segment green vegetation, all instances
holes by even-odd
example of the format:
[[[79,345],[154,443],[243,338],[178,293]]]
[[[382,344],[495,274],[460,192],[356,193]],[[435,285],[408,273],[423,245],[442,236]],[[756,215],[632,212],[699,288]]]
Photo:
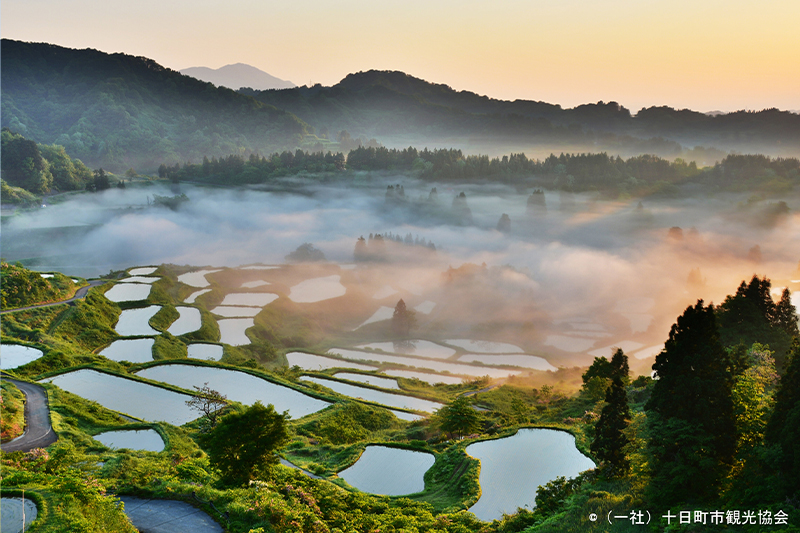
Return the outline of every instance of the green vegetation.
[[[22,434],[25,428],[24,411],[24,396],[20,390],[14,385],[7,381],[0,381],[0,415],[0,441],[5,442],[14,438]]]
[[[241,485],[256,479],[269,477],[269,469],[278,462],[275,451],[287,443],[289,439],[287,424],[288,415],[277,413],[272,405],[264,406],[260,401],[247,408],[229,413],[221,419],[219,423],[208,432],[200,435],[199,441],[208,454],[210,463],[221,471],[223,483]]]
[[[59,301],[67,299],[73,295],[77,287],[72,279],[60,273],[53,273],[51,278],[43,278],[39,272],[28,270],[20,264],[11,264],[4,261],[0,265],[0,293],[2,297],[2,309],[11,309],[39,304]]]
[[[159,162],[175,163],[192,159],[199,160],[205,155],[220,156],[241,151],[263,151],[297,146],[309,127],[291,114],[225,88],[219,88],[165,68],[150,59],[119,54],[108,54],[95,50],[75,50],[46,44],[26,43],[4,39],[1,44],[4,82],[2,90],[2,125],[39,142],[63,146],[69,154],[95,166],[123,172],[133,167],[155,168]]]

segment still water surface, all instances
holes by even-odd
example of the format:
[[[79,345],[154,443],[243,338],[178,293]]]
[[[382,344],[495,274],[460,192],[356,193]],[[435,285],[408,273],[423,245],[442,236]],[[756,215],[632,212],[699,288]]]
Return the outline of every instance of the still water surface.
[[[354,465],[340,472],[338,476],[354,487],[364,492],[394,496],[410,494],[424,490],[424,474],[434,463],[434,456],[430,453],[379,446],[368,446],[359,459]]]

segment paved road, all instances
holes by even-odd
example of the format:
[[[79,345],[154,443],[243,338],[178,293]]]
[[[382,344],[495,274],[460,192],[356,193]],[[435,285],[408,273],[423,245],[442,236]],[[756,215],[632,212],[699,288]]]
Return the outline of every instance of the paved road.
[[[88,285],[78,289],[73,297],[69,299],[61,301],[34,305],[20,308],[10,309],[0,311],[0,314],[4,314],[14,312],[28,310],[36,308],[48,307],[58,305],[66,304],[83,298],[87,295],[90,288],[102,285],[108,281],[106,280],[91,280]]]
[[[26,398],[24,409],[24,415],[26,423],[26,428],[23,435],[0,446],[3,452],[28,451],[34,448],[43,448],[57,441],[58,437],[51,427],[49,408],[45,390],[39,385],[7,378],[3,373],[2,379],[11,382],[22,391]]]
[[[207,514],[201,510],[185,502],[169,500],[154,500],[137,498],[129,496],[121,496],[120,500],[124,503],[124,511],[134,526],[142,533],[223,533],[223,528]]]

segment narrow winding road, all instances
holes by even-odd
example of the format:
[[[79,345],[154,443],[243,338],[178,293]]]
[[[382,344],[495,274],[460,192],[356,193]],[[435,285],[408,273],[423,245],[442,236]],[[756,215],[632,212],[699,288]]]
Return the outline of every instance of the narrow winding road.
[[[29,451],[34,448],[43,448],[59,440],[57,434],[53,431],[50,419],[50,415],[46,392],[41,386],[34,384],[9,378],[3,373],[1,379],[16,385],[25,396],[26,400],[24,408],[24,414],[26,425],[25,432],[19,437],[0,446],[3,452],[24,451]]]
[[[90,288],[100,286],[109,281],[107,280],[91,280],[88,285],[80,288],[76,291],[74,296],[66,300],[17,308],[4,310],[0,311],[0,314],[3,314],[39,308],[48,307],[65,304],[68,304],[77,300],[82,299],[87,295]]]

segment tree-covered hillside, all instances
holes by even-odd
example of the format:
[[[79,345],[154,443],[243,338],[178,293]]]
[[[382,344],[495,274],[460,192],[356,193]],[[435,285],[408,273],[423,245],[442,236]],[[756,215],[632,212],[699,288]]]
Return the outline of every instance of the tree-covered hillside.
[[[482,150],[492,143],[511,140],[526,146],[570,146],[575,150],[605,150],[623,154],[656,153],[663,156],[678,154],[683,147],[703,145],[729,150],[796,156],[800,151],[800,115],[775,109],[754,112],[744,111],[715,115],[654,105],[634,113],[615,102],[598,102],[565,109],[559,105],[527,100],[503,101],[415,78],[402,72],[370,70],[349,75],[331,88],[319,85],[276,91],[244,91],[264,102],[292,112],[319,130],[325,129],[334,133],[346,128],[353,136],[375,137],[386,145],[400,139],[420,144],[446,138],[453,146],[479,145]]]
[[[267,151],[297,145],[309,127],[295,116],[225,88],[218,88],[166,68],[149,59],[121,54],[107,54],[93,49],[77,50],[41,43],[28,43],[3,39],[2,44],[2,124],[38,143],[63,145],[67,153],[91,165],[120,171],[131,167],[146,168],[154,161],[174,163],[208,155],[224,155],[249,150]]]

